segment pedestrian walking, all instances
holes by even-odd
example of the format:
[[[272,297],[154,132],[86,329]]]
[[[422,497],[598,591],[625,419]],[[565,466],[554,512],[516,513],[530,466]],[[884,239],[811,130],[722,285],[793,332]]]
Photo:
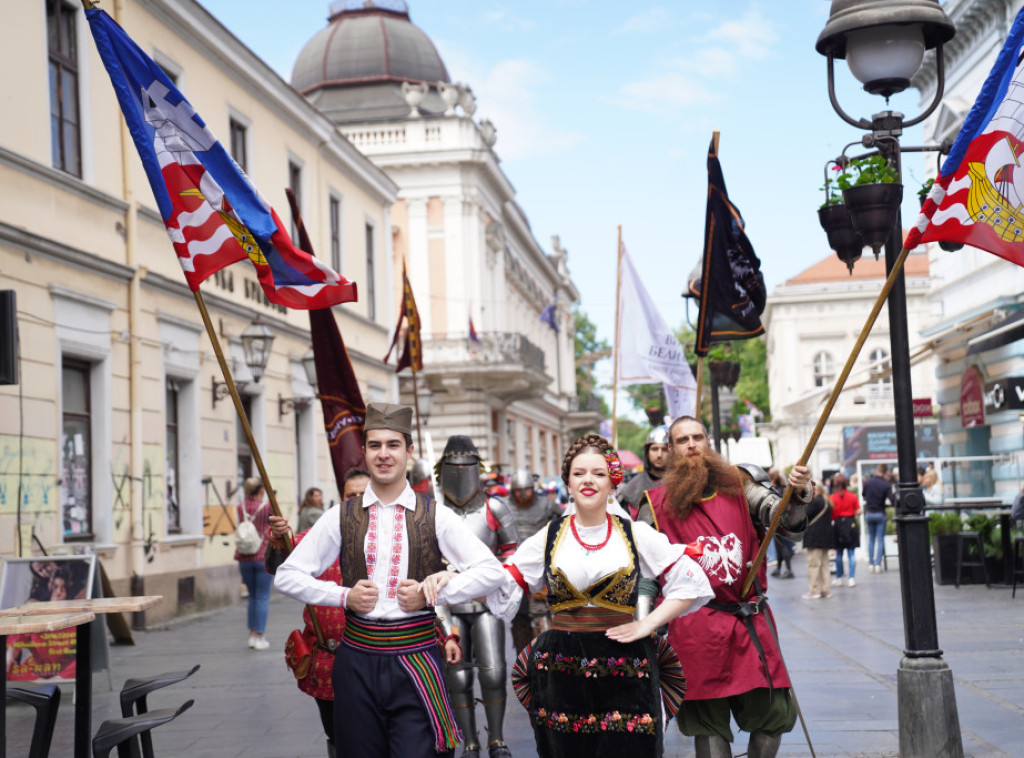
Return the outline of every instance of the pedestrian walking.
[[[234,558],[238,563],[242,580],[248,591],[248,647],[257,651],[265,650],[270,646],[264,635],[269,611],[269,600],[273,578],[265,570],[264,561],[267,544],[266,538],[271,510],[269,503],[264,502],[265,489],[260,477],[249,477],[243,483],[244,501],[237,506],[238,525],[250,520],[259,538],[255,552],[240,552],[241,545],[237,544]]]
[[[803,538],[808,572],[808,592],[803,595],[803,599],[822,599],[830,597],[830,577],[829,552],[833,547],[832,508],[824,487],[820,484],[814,484],[815,495],[808,506],[807,510],[808,526]]]
[[[835,586],[841,585],[844,574],[843,565],[844,553],[848,558],[848,587],[856,587],[855,575],[856,567],[854,550],[860,546],[860,531],[857,518],[861,511],[859,498],[847,489],[848,481],[844,475],[838,473],[833,479],[834,492],[831,496],[834,544],[836,552],[835,564],[836,568],[835,577],[831,583]]]

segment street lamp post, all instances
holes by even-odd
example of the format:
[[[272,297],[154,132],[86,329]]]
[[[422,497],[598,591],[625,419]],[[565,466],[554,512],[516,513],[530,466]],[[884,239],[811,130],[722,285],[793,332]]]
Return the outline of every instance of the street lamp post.
[[[831,105],[844,121],[871,132],[864,139],[865,145],[876,148],[896,168],[902,181],[899,139],[904,128],[927,119],[941,101],[944,85],[943,46],[956,31],[936,0],[833,0],[829,19],[815,46],[828,60],[828,86]],[[899,563],[906,647],[897,675],[900,754],[906,758],[962,758],[963,752],[952,674],[938,646],[934,593],[930,564],[927,518],[924,514],[924,500],[917,479],[905,283],[901,273],[888,297],[894,406],[899,468],[899,502],[895,519],[900,555]],[[922,61],[925,49],[936,48],[938,78],[934,100],[921,115],[906,123],[900,113],[885,110],[868,120],[851,118],[838,104],[834,86],[834,58],[847,59],[852,72],[870,93],[888,97],[907,88]],[[890,273],[902,247],[902,219],[900,213],[885,245],[886,268]]]

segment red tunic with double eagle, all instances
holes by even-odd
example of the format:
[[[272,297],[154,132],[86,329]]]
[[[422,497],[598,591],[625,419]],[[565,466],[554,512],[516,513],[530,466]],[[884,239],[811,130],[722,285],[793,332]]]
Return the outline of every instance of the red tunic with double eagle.
[[[686,700],[700,700],[726,697],[769,686],[762,662],[746,625],[731,613],[706,607],[671,621],[669,627],[669,641],[682,662],[687,682]],[[745,568],[756,554],[763,531],[754,527],[744,495],[729,496],[715,494],[694,505],[685,520],[672,515],[665,504],[665,489],[659,488],[647,491],[657,528],[673,542],[681,544],[700,543],[704,553],[697,559],[708,576],[717,603],[730,604],[739,602],[741,589],[747,574]],[[774,688],[790,687],[790,683],[781,656],[763,614],[751,616],[765,655]],[[766,589],[766,568],[762,562],[756,584]]]
[[[304,607],[303,612],[304,628],[302,634],[313,655],[313,664],[307,677],[297,680],[298,688],[315,699],[334,700],[334,694],[331,677],[334,663],[334,655],[314,648],[317,640],[308,607]],[[326,640],[333,640],[340,642],[345,627],[345,610],[340,607],[316,606],[317,617]],[[323,581],[331,581],[342,584],[342,577],[339,560],[336,560],[330,568],[317,578]],[[297,546],[308,530],[295,536],[294,544]]]

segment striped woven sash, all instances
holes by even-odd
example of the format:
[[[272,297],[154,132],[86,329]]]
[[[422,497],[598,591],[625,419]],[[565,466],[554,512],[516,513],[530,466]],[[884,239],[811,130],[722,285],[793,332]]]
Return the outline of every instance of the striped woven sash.
[[[426,614],[399,620],[370,620],[348,613],[342,641],[342,645],[369,654],[395,656],[408,675],[422,702],[430,720],[435,736],[435,749],[439,752],[451,750],[463,739],[454,717],[436,649],[435,615]]]
[[[576,632],[584,632],[605,631],[610,628],[631,622],[633,618],[631,614],[600,607],[588,606],[561,612],[555,613],[553,619],[553,628],[561,631]]]

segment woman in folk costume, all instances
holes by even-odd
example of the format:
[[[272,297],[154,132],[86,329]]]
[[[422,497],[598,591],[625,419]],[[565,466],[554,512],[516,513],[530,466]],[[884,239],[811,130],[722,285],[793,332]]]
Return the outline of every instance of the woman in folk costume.
[[[671,618],[694,611],[713,597],[708,578],[682,545],[674,545],[646,524],[632,523],[614,500],[613,492],[622,477],[620,460],[605,438],[589,433],[569,447],[561,472],[571,496],[568,512],[522,543],[506,566],[510,573],[504,586],[488,597],[488,606],[506,621],[514,617],[523,593],[548,588],[547,600],[553,615],[553,628],[540,634],[520,655],[512,675],[515,692],[529,713],[540,757],[585,756],[589,758],[661,757],[665,722],[662,701],[672,716],[686,688],[677,659],[665,642],[659,643],[653,632]],[[664,578],[664,601],[644,619],[633,621],[640,578]],[[425,584],[445,581],[435,574]]]

